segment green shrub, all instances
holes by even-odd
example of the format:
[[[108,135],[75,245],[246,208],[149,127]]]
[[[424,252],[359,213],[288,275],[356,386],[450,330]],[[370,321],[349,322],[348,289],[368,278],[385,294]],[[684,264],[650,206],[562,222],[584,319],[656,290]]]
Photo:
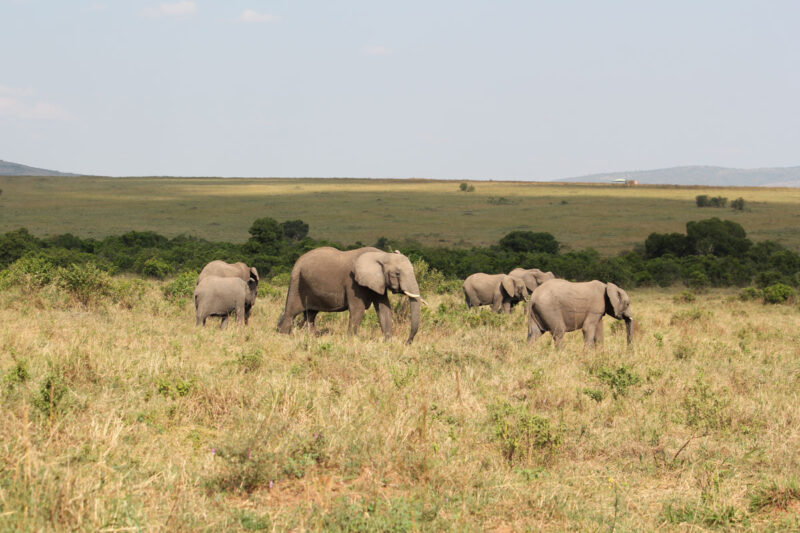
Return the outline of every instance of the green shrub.
[[[110,289],[110,296],[113,301],[128,309],[132,309],[135,305],[142,300],[147,286],[143,279],[133,278],[131,279],[118,279],[114,280]]]
[[[169,300],[175,301],[180,299],[192,297],[197,283],[198,273],[191,271],[185,271],[178,274],[174,279],[163,286],[162,291],[165,297]]]
[[[620,396],[625,396],[629,388],[641,384],[641,377],[630,370],[625,364],[615,369],[605,366],[601,366],[595,373],[596,377],[610,388],[612,393],[612,397],[616,399]]]
[[[745,202],[743,198],[739,197],[731,202],[731,207],[735,210],[743,211],[745,207]]]
[[[144,261],[141,270],[141,274],[150,278],[163,279],[172,272],[172,267],[161,259],[157,257],[152,257]]]
[[[68,390],[67,386],[60,372],[52,368],[46,376],[37,392],[32,399],[32,403],[45,417],[50,418],[60,411],[63,406],[63,399]]]
[[[13,286],[17,286],[29,289],[34,289],[43,287],[52,282],[56,274],[56,268],[51,261],[43,257],[36,255],[28,255],[17,260],[9,266],[9,268],[3,272],[0,278],[0,288],[7,288]]]
[[[729,420],[727,409],[730,402],[727,389],[722,389],[718,391],[713,391],[708,383],[704,380],[702,372],[696,378],[694,383],[687,391],[682,402],[685,424],[700,433],[707,433],[712,430],[718,429],[726,425]]]
[[[28,370],[26,360],[15,360],[14,364],[3,376],[3,381],[9,389],[17,385],[25,382],[30,378],[30,374]]]
[[[538,453],[551,453],[561,444],[563,429],[552,427],[549,419],[530,413],[525,406],[520,405],[516,406],[504,401],[489,406],[490,419],[494,438],[498,441],[503,455],[508,462],[512,464],[515,460],[528,461]]]
[[[109,274],[92,263],[81,266],[74,264],[64,268],[58,268],[55,280],[55,284],[75,298],[84,305],[97,301],[111,294],[113,283]]]
[[[762,291],[754,287],[746,287],[741,290],[738,296],[741,301],[750,301],[764,297]]]
[[[601,402],[604,398],[604,393],[600,390],[592,389],[588,388],[584,388],[582,392],[587,396],[596,402]]]
[[[764,288],[762,292],[763,296],[763,300],[765,304],[774,304],[783,303],[788,301],[796,296],[796,291],[791,287],[782,283],[775,283]]]
[[[247,373],[256,371],[260,368],[263,362],[263,355],[260,349],[257,348],[249,351],[247,349],[240,352],[236,359],[236,362],[243,372]]]
[[[174,399],[188,395],[195,387],[195,380],[193,379],[186,380],[181,378],[162,377],[157,379],[156,386],[158,393],[165,397]]]

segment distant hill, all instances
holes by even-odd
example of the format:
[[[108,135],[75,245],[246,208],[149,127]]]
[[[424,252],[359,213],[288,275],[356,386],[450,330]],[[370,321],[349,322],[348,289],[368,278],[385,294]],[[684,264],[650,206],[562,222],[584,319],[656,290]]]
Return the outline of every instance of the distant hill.
[[[800,187],[800,166],[796,167],[763,168],[755,169],[739,169],[709,166],[686,166],[662,169],[639,171],[618,172],[588,175],[579,177],[567,178],[556,181],[602,183],[621,178],[635,180],[642,184],[698,185],[713,186],[751,186],[774,187]]]
[[[0,160],[0,175],[9,176],[77,176],[77,174],[65,173],[51,170],[32,167],[16,163]]]

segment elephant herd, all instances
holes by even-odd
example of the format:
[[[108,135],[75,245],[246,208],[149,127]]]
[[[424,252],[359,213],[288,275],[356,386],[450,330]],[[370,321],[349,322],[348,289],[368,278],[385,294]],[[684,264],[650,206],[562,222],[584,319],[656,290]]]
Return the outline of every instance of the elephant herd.
[[[292,269],[285,307],[276,327],[280,333],[290,333],[296,316],[302,313],[306,325],[314,333],[317,313],[349,311],[349,333],[356,333],[367,309],[374,305],[384,338],[388,340],[392,335],[392,313],[388,293],[404,294],[409,298],[410,316],[410,332],[406,342],[411,344],[419,328],[422,299],[411,261],[398,251],[386,252],[371,246],[343,252],[329,246],[308,251],[298,259]],[[517,268],[506,274],[471,274],[462,285],[467,308],[491,304],[492,311],[509,313],[517,303],[525,301],[528,324],[528,342],[533,342],[546,332],[551,332],[556,347],[560,347],[564,333],[582,329],[586,347],[603,341],[602,317],[607,314],[626,323],[628,345],[632,341],[633,321],[629,297],[625,291],[614,284],[595,281],[575,283],[556,278],[551,272]],[[211,261],[199,274],[194,296],[197,325],[204,325],[209,316],[221,317],[221,328],[225,328],[231,314],[235,312],[237,322],[247,324],[256,297],[259,279],[257,270],[242,263],[229,264],[222,261]]]

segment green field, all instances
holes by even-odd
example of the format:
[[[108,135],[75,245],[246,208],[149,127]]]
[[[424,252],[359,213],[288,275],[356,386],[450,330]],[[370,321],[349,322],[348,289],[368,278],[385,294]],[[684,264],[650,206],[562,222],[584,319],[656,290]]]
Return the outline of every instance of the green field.
[[[242,242],[248,238],[247,230],[254,219],[267,216],[280,220],[300,219],[310,224],[310,236],[347,245],[359,241],[369,245],[382,236],[397,240],[412,239],[431,246],[466,246],[495,244],[505,233],[516,230],[549,231],[568,249],[594,248],[607,256],[642,243],[651,232],[684,232],[686,222],[714,216],[739,222],[752,240],[772,239],[800,251],[800,189],[667,187],[645,186],[626,188],[616,186],[510,182],[474,182],[475,193],[459,192],[458,182],[418,180],[154,178],[97,178],[1,177],[0,182],[0,233],[23,227],[40,236],[70,232],[82,237],[100,237],[134,230],[152,230],[170,237],[184,233],[212,240]],[[694,198],[701,194],[746,199],[746,210],[737,212],[729,208],[696,208]]]

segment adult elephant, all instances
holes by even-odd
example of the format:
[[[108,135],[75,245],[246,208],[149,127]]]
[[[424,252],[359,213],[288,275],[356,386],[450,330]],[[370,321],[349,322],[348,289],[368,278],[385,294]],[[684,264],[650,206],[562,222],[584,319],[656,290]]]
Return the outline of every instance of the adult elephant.
[[[492,311],[510,313],[513,306],[519,302],[527,299],[528,292],[522,279],[503,274],[492,275],[483,273],[476,273],[467,277],[462,286],[467,308],[485,305],[491,305]]]
[[[556,278],[552,272],[543,272],[542,270],[534,268],[530,269],[515,268],[507,275],[523,280],[529,292],[532,293],[540,285],[545,282]]]
[[[232,264],[219,260],[215,260],[208,263],[202,270],[198,276],[197,285],[206,277],[211,276],[240,278],[247,283],[250,279],[254,279],[257,284],[260,280],[256,267],[250,267],[243,262],[239,262]]]
[[[349,311],[349,332],[355,335],[367,309],[371,306],[375,307],[384,337],[388,340],[392,334],[392,312],[387,292],[402,293],[408,296],[410,304],[410,333],[406,343],[412,343],[419,327],[421,298],[418,284],[410,260],[399,252],[392,253],[369,247],[346,251],[341,251],[331,247],[322,247],[307,252],[298,259],[293,267],[284,311],[279,320],[277,330],[282,333],[290,333],[295,315],[303,313],[308,326],[313,332],[315,319],[318,312],[334,312]]]
[[[596,281],[575,283],[560,279],[554,279],[544,283],[533,292],[527,306],[528,316],[528,342],[534,342],[546,331],[551,332],[556,348],[560,347],[564,333],[580,329],[583,331],[585,346],[592,347],[596,341],[602,343],[603,337],[602,317],[607,314],[626,323],[627,343],[631,344],[633,332],[633,323],[630,299],[626,292],[615,284]]]

